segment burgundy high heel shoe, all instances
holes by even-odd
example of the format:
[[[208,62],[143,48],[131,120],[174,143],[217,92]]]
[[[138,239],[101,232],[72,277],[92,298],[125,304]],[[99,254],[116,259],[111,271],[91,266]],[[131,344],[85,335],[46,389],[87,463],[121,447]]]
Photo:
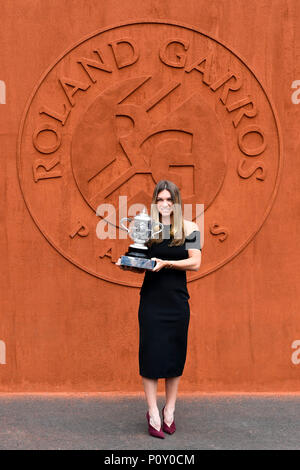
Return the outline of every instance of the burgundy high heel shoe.
[[[146,417],[147,417],[148,425],[148,431],[150,435],[156,437],[161,438],[165,438],[164,434],[161,427],[160,431],[159,431],[153,427],[150,423],[150,417],[149,412],[147,412]]]
[[[167,425],[164,420],[164,411],[165,405],[162,410],[163,421],[163,425],[162,427],[164,432],[168,433],[169,434],[173,434],[176,430],[175,422],[174,419],[170,426]]]

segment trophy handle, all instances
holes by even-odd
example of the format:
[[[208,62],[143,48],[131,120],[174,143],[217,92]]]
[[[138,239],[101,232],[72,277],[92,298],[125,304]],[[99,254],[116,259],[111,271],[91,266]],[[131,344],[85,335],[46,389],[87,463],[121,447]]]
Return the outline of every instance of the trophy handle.
[[[162,232],[163,228],[163,224],[160,222],[157,223],[161,226],[161,229],[157,231],[152,234],[152,237],[157,234],[161,232]]]
[[[132,221],[132,218],[123,217],[120,221],[120,225],[129,233],[129,229],[124,225],[123,224],[122,222],[126,220],[131,221]]]

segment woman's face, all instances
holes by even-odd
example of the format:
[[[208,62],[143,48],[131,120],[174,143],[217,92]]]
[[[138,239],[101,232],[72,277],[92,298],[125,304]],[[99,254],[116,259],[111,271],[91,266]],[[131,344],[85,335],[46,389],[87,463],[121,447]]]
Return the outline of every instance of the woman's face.
[[[173,203],[171,195],[169,191],[165,189],[165,190],[160,191],[157,196],[156,205],[157,203],[157,208],[162,217],[167,218],[170,216],[173,211]]]

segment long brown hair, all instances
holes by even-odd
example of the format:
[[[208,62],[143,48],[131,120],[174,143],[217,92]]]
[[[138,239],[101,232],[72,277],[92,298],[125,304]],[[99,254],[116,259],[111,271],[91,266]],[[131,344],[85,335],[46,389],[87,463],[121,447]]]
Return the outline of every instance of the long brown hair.
[[[179,188],[172,182],[168,180],[160,180],[157,184],[154,189],[151,205],[151,209],[150,214],[153,221],[153,232],[158,231],[160,227],[158,222],[161,222],[161,215],[158,210],[157,206],[157,202],[158,194],[162,191],[166,189],[170,192],[173,205],[173,210],[170,216],[171,227],[170,228],[170,235],[173,239],[169,244],[169,246],[176,246],[183,245],[185,240],[184,221],[182,214],[182,202]],[[154,243],[161,243],[163,239],[163,231],[151,238],[148,242],[148,246],[150,246]]]

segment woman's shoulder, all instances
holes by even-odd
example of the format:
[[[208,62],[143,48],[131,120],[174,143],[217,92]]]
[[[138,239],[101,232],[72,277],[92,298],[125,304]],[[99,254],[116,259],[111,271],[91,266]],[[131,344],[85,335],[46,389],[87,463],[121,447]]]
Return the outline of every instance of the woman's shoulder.
[[[199,228],[197,224],[191,221],[185,220],[184,218],[184,226],[185,236],[189,236],[193,231],[199,231]]]

